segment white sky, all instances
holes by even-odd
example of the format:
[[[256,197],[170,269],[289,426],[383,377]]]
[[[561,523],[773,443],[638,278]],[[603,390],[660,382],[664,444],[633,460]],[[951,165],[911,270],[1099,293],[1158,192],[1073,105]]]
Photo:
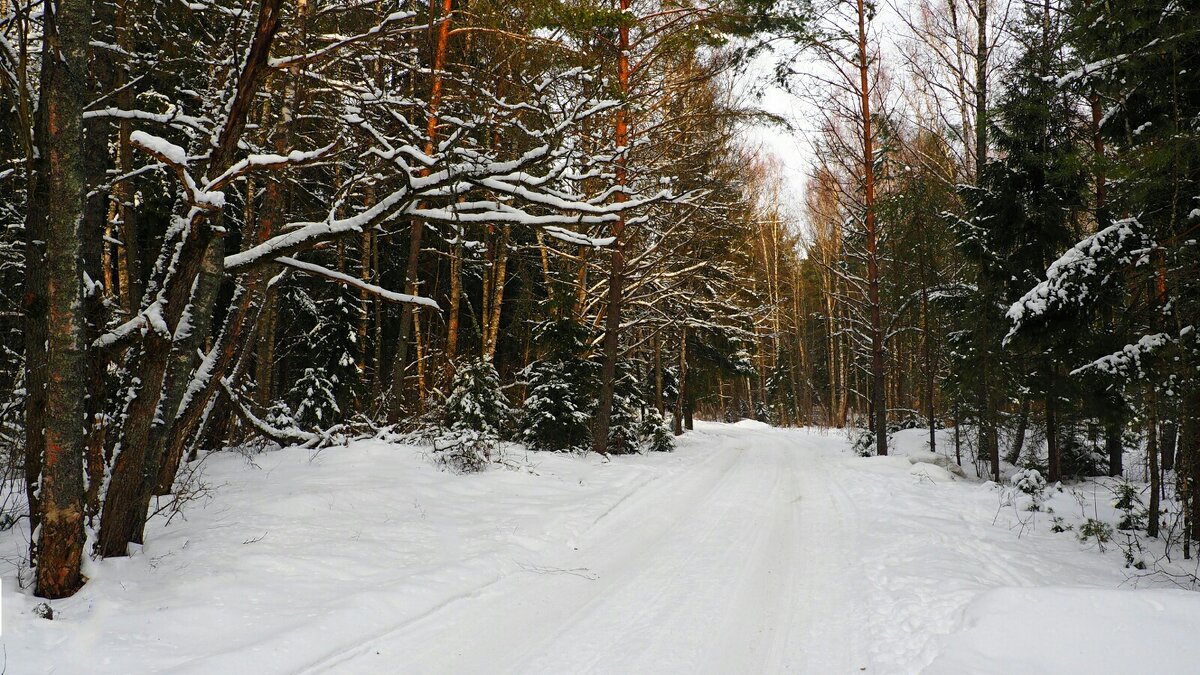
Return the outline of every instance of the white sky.
[[[758,125],[746,128],[743,135],[749,146],[761,145],[763,151],[775,155],[782,167],[785,189],[781,197],[783,210],[790,213],[802,228],[805,183],[817,165],[813,145],[818,128],[820,116],[811,97],[795,95],[773,84],[772,74],[774,65],[783,56],[767,53],[756,59],[738,78],[738,85],[748,93],[752,91],[762,93],[758,103],[759,108],[784,118],[789,122],[791,129],[776,126]],[[907,11],[910,0],[892,0],[877,3],[878,13],[871,25],[871,32],[885,54],[896,46],[905,31],[898,12]],[[804,69],[814,73],[827,69],[814,54],[796,60],[792,69]],[[794,85],[824,87],[815,80],[805,83],[802,76]],[[784,48],[783,52],[794,51]]]

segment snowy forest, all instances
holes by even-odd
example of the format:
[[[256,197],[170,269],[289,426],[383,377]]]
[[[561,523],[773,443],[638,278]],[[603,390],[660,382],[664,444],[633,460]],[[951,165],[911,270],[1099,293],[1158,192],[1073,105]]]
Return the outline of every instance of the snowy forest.
[[[21,541],[11,580],[37,602],[76,595],[109,559],[136,556],[172,518],[211,498],[198,470],[214,454],[286,447],[327,454],[364,439],[418,448],[446,480],[513,467],[519,452],[608,461],[681,449],[704,421],[823,429],[860,457],[894,455],[900,438],[918,439],[957,473],[1035,493],[1107,477],[1122,484],[1129,541],[1174,561],[1193,560],[1200,538],[1200,349],[1193,324],[1200,308],[1200,10],[1181,0],[374,0],[0,0],[0,529]],[[747,132],[758,127],[795,135],[802,126],[812,155],[800,184],[788,180],[785,158]],[[802,114],[764,108],[764,90],[783,92]],[[1176,585],[1196,586],[1197,574],[1170,567]]]

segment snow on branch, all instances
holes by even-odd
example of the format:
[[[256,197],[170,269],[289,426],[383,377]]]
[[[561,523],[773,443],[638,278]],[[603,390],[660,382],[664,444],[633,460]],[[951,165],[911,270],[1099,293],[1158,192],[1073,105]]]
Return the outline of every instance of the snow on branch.
[[[188,170],[188,156],[183,148],[160,137],[138,130],[130,134],[131,144],[171,167],[176,171],[184,188],[185,200],[188,204],[202,210],[214,212],[222,209],[225,204],[225,196],[223,192],[200,186]]]
[[[1045,278],[1008,309],[1007,315],[1013,325],[1005,339],[1009,340],[1017,334],[1025,324],[1071,307],[1082,306],[1112,281],[1114,275],[1113,264],[1127,264],[1133,261],[1133,252],[1148,245],[1137,218],[1128,218],[1119,221],[1080,241],[1048,267]]]
[[[368,209],[347,218],[335,218],[332,212],[325,221],[292,223],[284,227],[286,231],[244,251],[226,256],[224,260],[225,269],[232,271],[252,266],[324,240],[351,233],[360,233],[366,228],[390,216],[404,203],[412,197],[408,189],[400,189],[393,192]]]
[[[411,25],[396,29],[391,27],[394,24],[411,19],[416,16],[416,12],[395,12],[385,17],[379,23],[363,33],[350,36],[322,36],[328,39],[333,39],[332,43],[322,48],[311,52],[289,56],[269,59],[269,66],[276,69],[285,69],[293,66],[306,64],[328,56],[345,47],[381,34],[413,32],[429,30],[429,26],[425,24]]]
[[[1072,376],[1092,371],[1113,375],[1140,377],[1146,373],[1142,359],[1149,356],[1164,346],[1174,341],[1173,337],[1165,333],[1156,333],[1143,336],[1136,342],[1123,346],[1119,351],[1102,357],[1070,372]]]
[[[152,330],[162,335],[170,337],[171,333],[162,314],[162,298],[160,297],[140,312],[112,330],[105,333],[94,340],[93,345],[98,348],[107,348],[113,346],[148,330]]]
[[[210,182],[208,189],[219,189],[235,179],[255,169],[277,169],[288,166],[304,165],[313,162],[322,158],[332,151],[337,144],[336,141],[321,148],[311,151],[301,151],[295,150],[285,155],[271,153],[263,154],[253,154],[235,163],[217,178]]]
[[[83,119],[116,119],[145,121],[170,126],[190,133],[194,132],[209,133],[210,120],[206,118],[187,115],[182,113],[180,108],[174,107],[167,113],[155,113],[139,110],[126,110],[110,107],[83,112]]]
[[[235,411],[252,427],[264,436],[282,445],[291,443],[309,447],[316,446],[326,439],[326,437],[315,433],[305,431],[295,426],[285,429],[276,428],[268,422],[255,415],[232,388],[227,380],[222,380],[221,384],[229,400],[233,403]]]
[[[385,300],[398,303],[410,303],[430,307],[440,312],[440,308],[436,301],[424,297],[395,292],[367,282],[349,275],[314,264],[302,261],[289,257],[282,256],[274,258],[276,262],[316,276],[320,276],[373,294]]]

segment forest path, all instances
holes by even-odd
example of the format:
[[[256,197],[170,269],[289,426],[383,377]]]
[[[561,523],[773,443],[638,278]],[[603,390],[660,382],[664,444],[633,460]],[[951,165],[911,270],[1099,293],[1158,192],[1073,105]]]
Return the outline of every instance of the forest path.
[[[574,546],[523,565],[527,573],[512,574],[404,624],[386,629],[370,640],[312,665],[310,672],[363,673],[701,673],[766,672],[857,673],[867,662],[856,625],[859,577],[855,519],[847,516],[850,503],[836,479],[836,456],[821,447],[822,436],[781,432],[746,425],[706,426],[705,457],[685,471],[633,492],[577,536]]]

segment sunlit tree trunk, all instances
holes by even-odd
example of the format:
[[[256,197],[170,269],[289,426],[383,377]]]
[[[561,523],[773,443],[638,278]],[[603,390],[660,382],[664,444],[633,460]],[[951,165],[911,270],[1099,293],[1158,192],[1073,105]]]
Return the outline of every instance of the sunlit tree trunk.
[[[625,280],[624,257],[625,238],[624,234],[625,218],[622,213],[616,220],[610,233],[614,240],[612,246],[603,349],[603,361],[599,399],[593,438],[593,450],[600,454],[607,454],[610,422],[615,388],[616,364],[618,357],[620,326]],[[616,162],[616,183],[619,189],[615,196],[618,203],[626,201],[625,186],[629,145],[628,108],[624,105],[616,110],[615,133],[615,143],[618,154]],[[620,93],[627,105],[629,92],[629,32],[628,15],[631,0],[619,0],[621,15],[618,49],[618,84]]]

